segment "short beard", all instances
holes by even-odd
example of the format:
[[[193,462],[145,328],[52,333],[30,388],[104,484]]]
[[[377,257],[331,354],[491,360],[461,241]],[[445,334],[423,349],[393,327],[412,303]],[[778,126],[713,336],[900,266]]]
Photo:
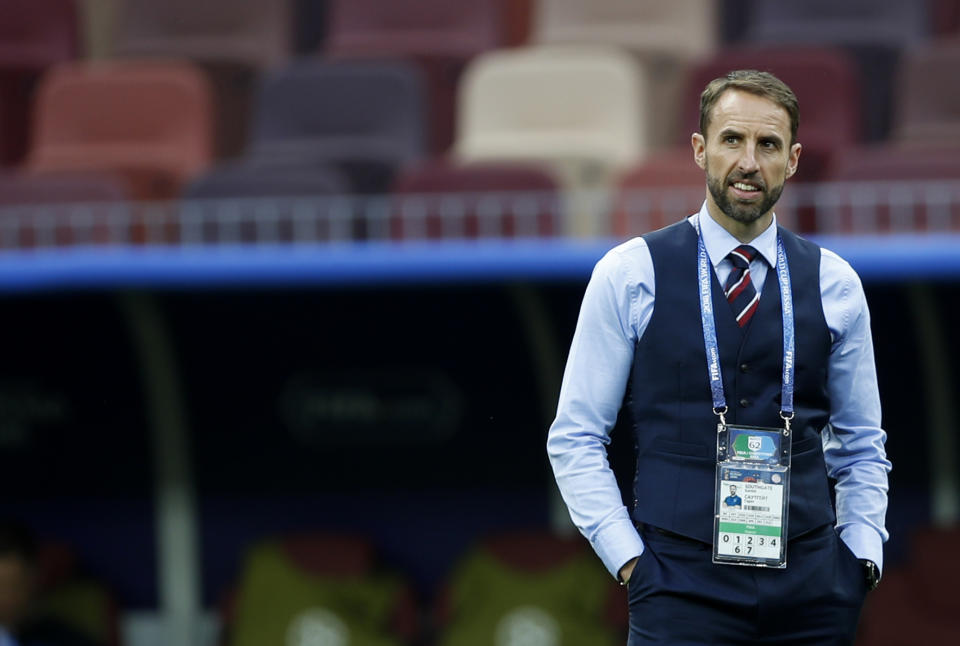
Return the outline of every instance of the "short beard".
[[[761,187],[764,196],[760,203],[755,205],[735,203],[728,198],[727,185],[723,181],[707,173],[707,186],[716,204],[725,215],[736,221],[746,224],[753,223],[774,207],[781,195],[784,187],[783,183],[768,189]],[[735,181],[747,178],[739,176]]]

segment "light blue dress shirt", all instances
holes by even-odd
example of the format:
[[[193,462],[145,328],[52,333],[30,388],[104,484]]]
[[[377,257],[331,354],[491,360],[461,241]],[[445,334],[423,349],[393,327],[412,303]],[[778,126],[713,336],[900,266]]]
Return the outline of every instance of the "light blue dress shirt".
[[[558,485],[573,520],[615,578],[622,566],[645,548],[624,504],[606,453],[631,370],[636,343],[643,335],[653,312],[655,293],[654,268],[645,240],[637,237],[612,249],[597,263],[584,296],[561,387],[557,415],[548,433],[547,450]],[[886,457],[868,308],[859,277],[845,260],[823,248],[820,269],[822,305],[832,341],[828,367],[828,392],[831,403],[829,424],[821,433],[828,475],[836,480],[837,532],[856,557],[869,559],[882,568],[882,543],[888,539],[885,522],[890,464]],[[741,243],[709,216],[705,202],[700,212],[687,218],[692,226],[702,225],[703,239],[721,286],[733,267],[727,255]],[[776,217],[770,227],[749,243],[760,252],[750,265],[754,285],[760,293],[769,268],[776,265]]]

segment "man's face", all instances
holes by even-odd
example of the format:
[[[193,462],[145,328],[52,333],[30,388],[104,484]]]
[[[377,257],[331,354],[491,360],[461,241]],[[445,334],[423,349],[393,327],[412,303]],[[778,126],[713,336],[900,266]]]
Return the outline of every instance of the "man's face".
[[[736,486],[731,485],[730,488],[730,495],[735,495],[736,493]]]
[[[724,215],[742,224],[750,224],[770,213],[781,195],[785,180],[796,171],[801,145],[790,143],[790,121],[786,110],[774,102],[762,97],[738,90],[728,90],[722,94],[713,108],[706,133],[694,133],[693,144],[696,161],[706,172],[709,197]]]
[[[34,576],[31,568],[23,559],[15,555],[10,554],[0,556],[0,625],[8,629],[15,629],[25,617],[32,599],[34,587]]]

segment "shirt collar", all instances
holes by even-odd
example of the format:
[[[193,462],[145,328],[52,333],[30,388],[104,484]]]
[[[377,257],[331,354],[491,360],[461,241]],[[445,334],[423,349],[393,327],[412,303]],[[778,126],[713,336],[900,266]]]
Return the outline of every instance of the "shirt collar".
[[[705,245],[713,266],[716,267],[726,258],[728,254],[743,243],[738,240],[711,217],[707,209],[707,204],[705,200],[699,213],[693,217],[698,219]],[[749,243],[765,258],[769,267],[775,267],[777,256],[776,248],[777,232],[777,221],[774,213],[770,226]]]

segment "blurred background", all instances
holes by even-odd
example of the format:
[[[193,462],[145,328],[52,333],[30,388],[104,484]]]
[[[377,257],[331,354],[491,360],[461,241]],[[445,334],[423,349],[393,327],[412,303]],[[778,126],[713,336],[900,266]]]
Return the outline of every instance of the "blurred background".
[[[777,210],[780,221],[848,259],[863,277],[869,302],[892,463],[885,577],[864,611],[861,645],[958,643],[960,556],[957,399],[960,307],[960,1],[940,0],[0,0],[0,467],[0,589],[0,616],[31,644],[25,625],[58,625],[60,644],[227,646],[450,645],[539,646],[624,643],[626,598],[572,527],[554,486],[543,447],[584,288],[594,263],[616,242],[668,224],[700,209],[705,184],[688,148],[703,85],[733,68],[764,68],[783,78],[800,97],[802,161]],[[610,459],[628,487],[631,446],[615,430]]]

